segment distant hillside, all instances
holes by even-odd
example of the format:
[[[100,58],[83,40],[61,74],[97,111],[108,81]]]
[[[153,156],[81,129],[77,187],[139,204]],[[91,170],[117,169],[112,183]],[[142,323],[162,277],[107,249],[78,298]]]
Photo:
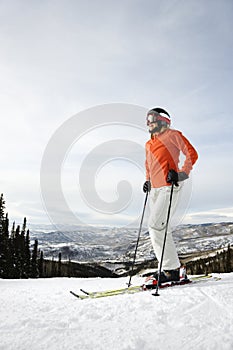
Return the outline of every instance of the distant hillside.
[[[43,253],[43,258],[40,262],[40,277],[68,276],[71,277],[116,277],[128,275],[131,270],[133,257],[138,234],[138,228],[118,228],[83,226],[75,226],[55,231],[51,231],[46,226],[46,230],[42,227],[31,228],[31,237],[39,241],[39,248]],[[216,224],[211,223],[200,225],[186,225],[177,227],[174,231],[174,235],[178,250],[181,262],[187,266],[187,270],[189,274],[196,274],[214,272],[228,272],[233,271],[233,257],[231,245],[233,247],[233,223],[222,223]],[[134,270],[133,274],[140,273],[149,269],[153,270],[157,268],[157,261],[155,257],[147,230],[143,228],[140,238]]]
[[[81,262],[92,262],[111,261],[120,262],[131,261],[135,248],[138,232],[138,228],[116,228],[85,226],[65,228],[59,231],[43,231],[43,227],[31,228],[30,233],[32,239],[38,239],[39,243],[39,247],[44,253],[44,258],[57,258],[60,252],[62,255],[62,260],[69,260]],[[210,223],[199,225],[185,225],[177,227],[174,231],[174,236],[179,254],[181,255],[190,254],[201,254],[205,252],[223,248],[228,246],[228,244],[233,245],[233,223]],[[151,244],[148,232],[145,228],[141,235],[138,249],[137,262],[154,259],[154,253]]]

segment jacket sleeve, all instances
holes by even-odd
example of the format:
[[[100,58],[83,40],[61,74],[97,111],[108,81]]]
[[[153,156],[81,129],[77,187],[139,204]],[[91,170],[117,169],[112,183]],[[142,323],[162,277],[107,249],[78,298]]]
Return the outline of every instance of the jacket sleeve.
[[[147,143],[145,148],[146,150],[146,157],[145,164],[146,176],[146,180],[150,180],[150,175],[148,161],[148,154]]]
[[[183,165],[180,171],[184,171],[188,176],[198,158],[198,155],[196,150],[195,149],[187,139],[181,132],[178,132],[179,134],[178,140],[179,146],[180,149],[185,156],[185,160]]]

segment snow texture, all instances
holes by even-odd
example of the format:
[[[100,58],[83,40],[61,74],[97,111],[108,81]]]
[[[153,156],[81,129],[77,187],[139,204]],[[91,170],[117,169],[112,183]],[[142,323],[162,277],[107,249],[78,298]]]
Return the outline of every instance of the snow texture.
[[[77,292],[82,288],[91,291],[125,287],[129,278],[110,279],[92,278],[88,279],[68,278],[63,278],[28,280],[0,280],[0,350],[51,350],[78,350],[157,350],[182,350],[210,350],[214,349],[229,350],[233,349],[233,300],[232,296],[233,284],[233,273],[221,274],[221,281],[204,281],[197,284],[174,287],[161,290],[159,298],[152,296],[150,291],[131,295],[121,295],[99,299],[80,300],[69,294],[70,289]],[[137,276],[132,279],[133,284],[140,284],[143,279]]]

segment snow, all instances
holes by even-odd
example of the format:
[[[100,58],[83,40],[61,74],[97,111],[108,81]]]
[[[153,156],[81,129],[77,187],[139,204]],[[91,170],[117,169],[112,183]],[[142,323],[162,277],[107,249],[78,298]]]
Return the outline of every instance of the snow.
[[[180,286],[161,290],[159,297],[155,297],[149,292],[127,295],[122,295],[92,300],[80,300],[69,294],[70,289],[77,292],[81,288],[91,291],[125,287],[129,278],[110,279],[92,278],[88,279],[66,278],[20,280],[0,280],[0,350],[51,350],[78,350],[152,350],[187,349],[192,350],[233,349],[233,300],[232,296],[233,284],[233,273],[216,275],[221,277],[221,281],[207,281],[196,284]],[[138,285],[144,280],[140,276],[131,278],[134,285]]]

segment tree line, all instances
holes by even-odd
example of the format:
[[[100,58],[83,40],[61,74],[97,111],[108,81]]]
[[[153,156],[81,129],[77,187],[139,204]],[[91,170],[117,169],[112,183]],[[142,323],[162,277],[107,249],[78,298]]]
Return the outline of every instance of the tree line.
[[[232,248],[230,244],[228,244],[227,248],[220,250],[222,251],[216,251],[213,256],[213,252],[208,254],[210,255],[208,257],[191,260],[187,262],[186,261],[187,272],[188,274],[195,275],[206,273],[206,274],[214,272],[217,273],[228,273],[233,271],[233,246]]]
[[[112,277],[116,276],[109,270],[96,264],[84,264],[68,261],[63,262],[61,258],[61,252],[58,256],[58,261],[54,260],[46,260],[43,256],[43,251],[38,249],[38,242],[37,238],[31,248],[29,231],[26,227],[27,223],[26,218],[24,218],[22,226],[13,224],[11,230],[9,227],[9,221],[8,214],[5,214],[5,202],[2,193],[0,199],[0,278],[9,279],[18,279],[52,277]]]
[[[10,231],[9,226],[9,222],[8,213],[5,214],[5,202],[2,193],[0,199],[0,278],[35,278],[39,277],[38,245],[38,241],[36,239],[31,252],[30,247],[30,238],[29,231],[26,227],[26,218],[24,218],[22,227],[21,229],[20,225],[16,226],[14,222]]]
[[[80,263],[68,261],[62,261],[61,257],[61,253],[59,253],[57,262],[53,259],[47,260],[43,258],[43,251],[38,250],[38,240],[36,239],[33,245],[30,244],[30,237],[29,230],[26,228],[27,222],[25,217],[23,221],[22,228],[13,224],[10,231],[9,224],[8,214],[5,214],[5,202],[2,193],[0,199],[0,278],[6,278],[10,279],[23,278],[56,277],[119,277],[117,270],[114,272],[97,264]],[[188,274],[198,274],[216,272],[233,272],[233,247],[228,245],[227,249],[223,249],[221,252],[211,253],[207,258],[198,258],[184,259],[183,263],[186,265]],[[156,262],[153,258],[153,261],[146,261],[135,265],[134,274],[139,273],[142,269],[156,267]],[[125,275],[127,275],[131,269],[131,264],[126,264],[126,268]],[[181,256],[181,261],[183,260]]]

